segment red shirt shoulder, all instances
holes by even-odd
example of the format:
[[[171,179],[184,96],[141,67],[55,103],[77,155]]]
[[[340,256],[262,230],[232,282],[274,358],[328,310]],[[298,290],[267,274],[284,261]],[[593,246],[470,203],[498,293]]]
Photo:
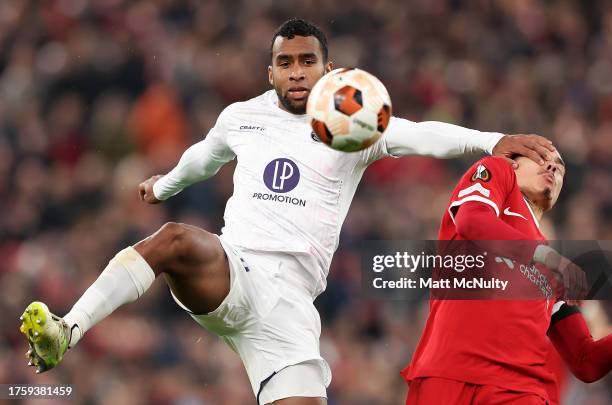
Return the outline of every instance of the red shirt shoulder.
[[[455,216],[461,205],[471,201],[476,201],[489,205],[499,217],[509,196],[516,191],[516,176],[510,164],[503,158],[490,156],[481,159],[474,163],[462,176],[454,189],[441,224],[439,239],[444,240],[455,239],[456,235],[455,228]]]
[[[453,191],[453,195],[449,203],[449,209],[459,206],[468,201],[480,201],[492,206],[498,216],[500,212],[500,207],[505,201],[509,195],[516,187],[516,176],[511,166],[503,158],[495,157],[485,157],[472,165],[464,174]]]

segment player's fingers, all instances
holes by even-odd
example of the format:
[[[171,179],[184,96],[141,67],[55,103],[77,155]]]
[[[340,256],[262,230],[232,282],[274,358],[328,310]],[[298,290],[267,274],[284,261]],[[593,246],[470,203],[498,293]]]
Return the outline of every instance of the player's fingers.
[[[571,272],[572,278],[572,293],[570,297],[570,298],[575,299],[579,297],[581,289],[580,281],[578,275],[578,273],[574,267]]]
[[[561,263],[559,267],[562,272],[563,278],[564,294],[564,298],[566,299],[570,299],[572,294],[571,287],[571,273],[564,264],[565,263]]]
[[[536,138],[536,142],[541,146],[551,152],[555,152],[557,150],[552,141],[544,137],[536,135],[534,135]]]
[[[586,275],[586,274],[584,271],[580,270],[580,275],[582,287],[582,293],[580,297],[578,298],[583,299],[585,299],[587,295],[588,291],[588,281]]]
[[[575,267],[577,266],[572,266],[572,273],[574,281],[575,286],[574,287],[574,292],[571,297],[573,299],[579,299],[581,295],[582,291],[582,285],[580,277],[579,270]]]
[[[547,147],[543,145],[538,142],[534,142],[531,147],[531,149],[535,151],[540,157],[541,158],[545,160],[551,160],[551,152]]]
[[[564,272],[566,276],[567,280],[566,289],[567,287],[566,295],[565,299],[571,299],[575,297],[576,293],[576,283],[575,274],[574,270],[569,262],[570,261],[563,260],[562,264],[565,268]]]
[[[565,291],[564,284],[564,278],[562,273],[558,271],[553,271],[553,273],[555,280],[555,289],[556,295],[560,297],[565,295]]]
[[[576,286],[576,294],[571,298],[576,299],[581,299],[585,287],[583,282],[582,275],[582,270],[577,266],[573,264],[572,263],[573,272],[575,280]]]
[[[543,156],[536,150],[526,146],[522,146],[520,149],[519,154],[528,158],[532,160],[541,165],[545,163],[544,162],[545,157]]]
[[[573,298],[577,300],[582,299],[584,298],[585,290],[586,289],[582,275],[582,272],[579,268],[576,273],[577,289],[577,295]]]
[[[573,271],[575,283],[575,295],[572,296],[573,299],[581,299],[582,297],[584,287],[583,282],[581,276],[581,272],[582,272],[577,266],[573,265],[574,271]]]
[[[520,136],[524,137],[524,138],[528,139],[529,142],[533,142],[539,144],[544,147],[551,151],[555,151],[557,149],[556,148],[551,140],[540,135],[534,134],[521,134]]]
[[[548,147],[548,141],[544,138],[540,136],[536,135],[528,135],[524,141],[523,146],[531,150],[536,152],[541,158],[545,160],[549,159],[550,151]]]

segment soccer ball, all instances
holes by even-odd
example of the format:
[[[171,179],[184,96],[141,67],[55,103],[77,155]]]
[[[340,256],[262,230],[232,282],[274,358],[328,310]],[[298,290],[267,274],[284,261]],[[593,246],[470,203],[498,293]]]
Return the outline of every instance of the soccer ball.
[[[315,133],[321,141],[334,149],[346,152],[351,152],[364,149],[376,142],[388,126],[391,115],[391,102],[387,91],[383,84],[374,76],[362,70],[354,68],[341,68],[329,72],[318,81],[312,90],[307,103],[307,114],[312,118],[311,125]]]

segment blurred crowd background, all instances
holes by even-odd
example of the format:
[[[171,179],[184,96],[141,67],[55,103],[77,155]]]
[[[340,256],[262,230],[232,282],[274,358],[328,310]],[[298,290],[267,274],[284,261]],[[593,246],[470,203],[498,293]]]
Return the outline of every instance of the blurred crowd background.
[[[26,343],[18,331],[18,316],[30,301],[41,298],[59,315],[65,314],[118,250],[143,238],[171,219],[220,231],[225,201],[232,192],[233,164],[228,164],[215,178],[187,190],[164,204],[148,207],[138,200],[137,184],[147,177],[169,171],[187,146],[202,139],[226,104],[253,97],[268,89],[267,72],[271,34],[286,18],[297,16],[316,22],[329,36],[331,57],[338,66],[359,66],[379,76],[391,93],[395,115],[416,121],[439,120],[483,130],[511,133],[538,133],[553,139],[569,167],[560,201],[543,224],[549,239],[612,239],[612,3],[605,1],[472,0],[349,1],[147,0],[1,0],[0,15],[0,383],[72,383],[76,389],[72,403],[89,404],[230,405],[255,403],[239,358],[218,339],[204,331],[173,303],[164,282],[158,282],[139,302],[122,308],[91,331],[57,370],[35,377],[25,360]],[[322,352],[333,368],[329,405],[387,405],[403,403],[407,389],[398,372],[409,360],[427,315],[427,303],[369,300],[361,295],[359,245],[362,239],[434,239],[451,190],[472,159],[445,161],[422,158],[386,159],[369,167],[343,229],[340,248],[332,265],[328,290],[315,301],[323,316]],[[565,404],[612,404],[611,377],[589,386],[569,379],[562,394]],[[610,332],[606,304],[591,303],[584,309],[596,336]]]

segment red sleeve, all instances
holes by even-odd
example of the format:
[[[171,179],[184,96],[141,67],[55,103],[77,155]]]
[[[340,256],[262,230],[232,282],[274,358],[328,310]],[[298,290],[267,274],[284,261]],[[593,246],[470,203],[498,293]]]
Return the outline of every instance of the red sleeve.
[[[499,218],[499,207],[503,206],[509,194],[517,187],[515,174],[511,167],[504,159],[489,157],[480,160],[468,170],[461,180],[453,195],[449,208],[449,213],[455,225],[456,232],[466,240],[479,241],[485,240],[494,241],[521,240],[526,243],[498,244],[497,253],[522,263],[531,263],[535,249],[540,242],[531,239]],[[495,246],[489,243],[487,247],[494,250]]]
[[[500,210],[507,198],[516,186],[516,176],[510,165],[503,158],[493,157],[486,157],[475,163],[464,175],[459,182],[454,192],[449,205],[449,213],[454,223],[455,221],[456,213],[462,205],[468,202],[479,202],[487,205],[493,209],[496,216],[499,216]]]
[[[567,364],[574,375],[584,382],[595,382],[612,370],[612,334],[598,340],[593,340],[582,314],[574,307],[563,304],[560,310],[554,314],[548,333],[549,337],[556,349]]]
[[[469,201],[461,206],[461,209],[457,211],[455,218],[455,224],[457,233],[467,240],[524,240],[528,239],[525,235],[500,219],[490,205],[477,201]]]
[[[534,252],[540,242],[531,240],[522,233],[505,222],[498,217],[490,206],[484,203],[476,201],[471,201],[462,205],[455,218],[455,225],[457,233],[467,240],[478,241],[488,240],[489,241],[506,241],[511,240],[524,242],[516,243],[490,242],[486,244],[487,249],[492,250],[504,257],[513,259],[521,263],[532,263]]]

